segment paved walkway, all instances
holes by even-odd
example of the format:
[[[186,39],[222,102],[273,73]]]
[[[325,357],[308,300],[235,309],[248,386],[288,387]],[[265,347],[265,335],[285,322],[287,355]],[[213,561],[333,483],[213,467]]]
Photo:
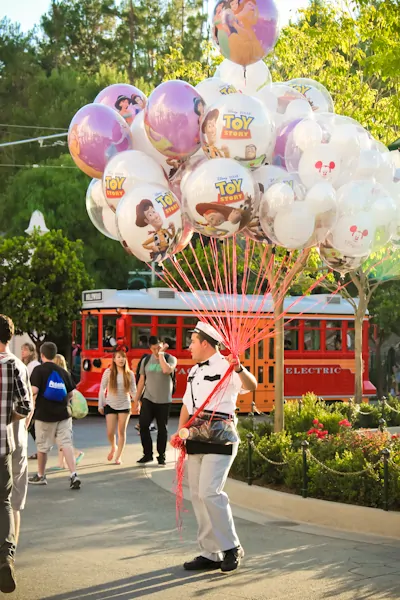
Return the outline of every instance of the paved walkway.
[[[80,472],[83,482],[81,492],[69,491],[66,473],[50,473],[48,487],[30,487],[27,506],[23,516],[21,539],[17,557],[18,589],[10,598],[21,600],[124,600],[139,598],[170,600],[179,598],[205,600],[239,599],[244,600],[289,600],[303,598],[309,600],[334,599],[375,600],[400,598],[400,543],[376,538],[367,540],[361,537],[341,536],[325,531],[307,532],[297,525],[240,513],[248,519],[237,518],[237,528],[246,553],[242,568],[232,576],[227,577],[218,573],[186,573],[181,566],[183,561],[196,555],[196,527],[190,504],[186,503],[188,511],[184,518],[185,525],[181,537],[176,529],[174,498],[169,492],[157,486],[146,471],[136,467],[135,462],[141,454],[133,420],[129,427],[129,446],[124,465],[119,467],[108,465],[105,459],[107,452],[104,423],[100,418],[90,417],[76,425],[76,444],[87,452]],[[56,465],[55,453],[48,464]]]

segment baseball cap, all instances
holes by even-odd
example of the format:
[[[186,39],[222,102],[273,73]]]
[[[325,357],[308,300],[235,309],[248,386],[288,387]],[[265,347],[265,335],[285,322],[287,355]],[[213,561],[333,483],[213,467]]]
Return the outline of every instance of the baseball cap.
[[[219,344],[223,343],[223,339],[219,332],[215,328],[208,324],[201,321],[198,321],[195,327],[192,331],[195,333],[201,333],[205,335],[212,342],[219,343]]]

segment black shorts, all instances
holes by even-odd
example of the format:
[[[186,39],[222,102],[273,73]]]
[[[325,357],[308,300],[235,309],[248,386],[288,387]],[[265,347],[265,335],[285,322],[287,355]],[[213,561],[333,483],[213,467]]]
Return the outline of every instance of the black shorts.
[[[109,406],[110,405],[105,405],[104,408],[104,413],[105,415],[110,414],[116,414],[125,413],[127,414],[131,412],[131,410],[129,409],[115,409]]]

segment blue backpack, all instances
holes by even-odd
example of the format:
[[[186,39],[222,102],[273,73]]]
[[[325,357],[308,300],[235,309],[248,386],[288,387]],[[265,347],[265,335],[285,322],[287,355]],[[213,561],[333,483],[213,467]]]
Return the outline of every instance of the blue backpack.
[[[44,398],[50,401],[57,402],[63,402],[68,394],[65,383],[63,379],[59,373],[55,369],[50,375],[47,381],[46,387],[43,394]]]

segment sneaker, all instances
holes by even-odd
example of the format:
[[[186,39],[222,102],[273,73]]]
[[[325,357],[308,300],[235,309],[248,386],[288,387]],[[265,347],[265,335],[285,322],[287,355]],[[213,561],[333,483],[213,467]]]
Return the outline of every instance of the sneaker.
[[[166,461],[165,456],[158,456],[157,459],[159,465],[162,466],[166,466]]]
[[[153,461],[153,456],[145,456],[145,454],[142,458],[137,461],[137,464],[143,465],[145,464]]]
[[[16,584],[14,564],[14,559],[9,557],[4,562],[0,564],[0,591],[4,593],[10,593],[14,592],[16,588]]]
[[[135,429],[138,431],[140,431],[140,426],[138,422],[136,425],[135,423]]]
[[[239,546],[240,547],[234,548],[229,550],[224,553],[224,559],[221,565],[221,571],[225,573],[230,572],[237,570],[240,565],[241,560],[244,556],[243,548]]]
[[[81,483],[81,481],[76,473],[74,473],[70,478],[70,489],[74,489],[76,490],[80,489]]]
[[[44,476],[40,476],[37,474],[33,475],[35,476],[29,477],[28,482],[30,483],[28,484],[41,485],[47,485],[47,479],[45,475]]]
[[[157,427],[153,424],[151,424],[149,428],[149,431],[157,431]]]
[[[214,561],[202,556],[198,556],[190,561],[183,564],[184,569],[189,571],[212,570],[221,569],[221,561]]]

